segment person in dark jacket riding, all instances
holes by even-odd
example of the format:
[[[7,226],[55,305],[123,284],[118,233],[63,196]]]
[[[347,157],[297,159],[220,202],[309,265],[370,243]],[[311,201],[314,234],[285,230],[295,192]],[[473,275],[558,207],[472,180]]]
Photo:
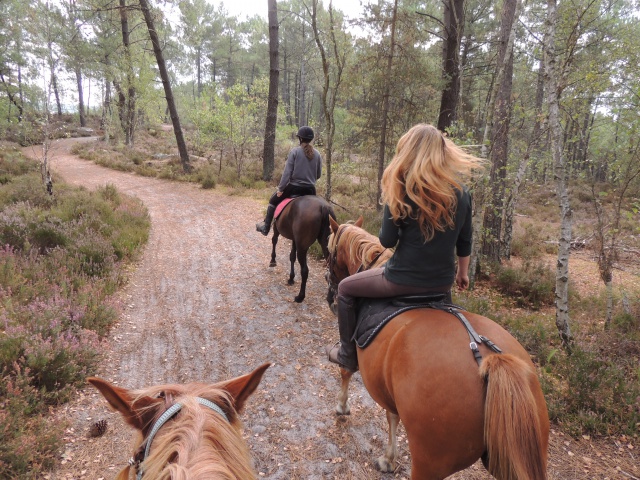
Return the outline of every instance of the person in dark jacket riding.
[[[411,128],[398,142],[395,156],[384,172],[381,183],[384,208],[379,240],[383,247],[396,249],[384,266],[351,275],[339,282],[337,299],[340,342],[326,348],[329,360],[350,371],[358,370],[356,346],[353,338],[356,326],[355,300],[362,297],[373,298],[440,293],[446,294],[446,301],[451,302],[450,291],[454,281],[462,290],[469,286],[468,270],[472,240],[472,207],[470,194],[461,182],[462,177],[480,166],[481,160],[463,151],[431,125],[420,124]],[[456,254],[458,258],[457,274],[455,258]]]
[[[256,230],[266,236],[268,235],[277,205],[286,198],[305,195],[316,195],[315,185],[322,172],[322,158],[320,154],[310,143],[314,138],[314,130],[308,126],[301,126],[297,133],[300,144],[289,152],[283,173],[276,192],[271,196],[264,221],[256,223]]]

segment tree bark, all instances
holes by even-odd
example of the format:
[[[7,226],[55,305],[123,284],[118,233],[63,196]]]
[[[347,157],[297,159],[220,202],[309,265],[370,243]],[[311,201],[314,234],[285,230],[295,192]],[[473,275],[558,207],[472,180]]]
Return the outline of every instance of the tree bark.
[[[148,0],[139,0],[140,6],[147,25],[163,86],[172,122],[180,157],[184,172],[191,172],[191,167],[189,157],[180,122],[172,91],[168,72],[161,48],[159,39],[154,24]]]
[[[134,77],[130,46],[130,33],[128,20],[126,0],[119,0],[120,9],[121,26],[123,45],[125,54],[127,86],[127,95],[126,102],[122,103],[123,110],[121,111],[125,136],[125,144],[133,147],[135,135],[136,92],[134,82]],[[124,96],[124,92],[121,92]]]
[[[556,61],[555,41],[557,21],[557,7],[556,0],[548,0],[546,24],[547,28],[545,49],[545,78],[548,109],[548,118],[550,133],[551,149],[554,165],[554,178],[556,186],[556,191],[559,201],[561,226],[559,240],[557,261],[555,294],[556,300],[556,324],[564,348],[570,351],[572,347],[573,339],[570,327],[568,292],[570,247],[572,235],[572,211],[570,205],[567,184],[566,159],[564,155],[562,141],[562,127],[560,121],[559,99],[563,88],[560,81]]]
[[[275,163],[275,147],[278,101],[279,73],[279,27],[277,15],[277,0],[268,0],[269,47],[270,70],[269,81],[269,89],[263,151],[263,180],[267,181],[270,180],[273,174]]]
[[[445,80],[447,83],[442,93],[437,128],[444,133],[457,119],[457,112],[460,95],[460,40],[462,37],[464,25],[464,0],[448,0],[444,2],[444,27],[445,39],[443,43],[443,67]]]
[[[514,25],[518,15],[518,0],[504,0],[501,20],[500,47],[498,52],[497,75],[497,89],[491,118],[495,119],[495,123],[491,128],[491,160],[490,183],[491,187],[490,202],[486,207],[483,223],[483,239],[482,252],[485,256],[493,261],[499,262],[501,258],[502,216],[505,188],[508,153],[508,138],[510,123],[513,68],[513,49],[515,33]]]
[[[86,122],[85,111],[83,90],[82,73],[80,67],[76,65],[75,70],[78,94],[78,106],[80,125],[82,127],[86,127]]]
[[[381,181],[384,170],[386,148],[387,144],[386,140],[388,119],[391,78],[395,45],[395,41],[397,17],[398,0],[394,0],[394,4],[391,22],[390,48],[388,56],[385,74],[383,100],[381,115],[382,119],[378,157],[378,166],[377,187],[376,206],[377,210],[381,209],[380,201],[381,199]]]
[[[311,18],[315,41],[321,56],[324,81],[321,99],[327,130],[326,139],[325,158],[327,174],[325,198],[330,201],[332,192],[331,170],[332,162],[333,143],[335,132],[335,118],[334,113],[338,90],[340,86],[345,62],[345,57],[339,54],[335,33],[332,0],[329,1],[330,35],[331,44],[335,59],[335,73],[333,85],[331,83],[331,67],[318,30],[317,21],[317,8],[318,0],[313,0]]]

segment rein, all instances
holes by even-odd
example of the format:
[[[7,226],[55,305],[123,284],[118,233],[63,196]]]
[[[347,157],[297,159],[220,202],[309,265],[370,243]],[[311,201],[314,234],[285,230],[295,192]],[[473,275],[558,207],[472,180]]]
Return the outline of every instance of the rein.
[[[147,438],[140,447],[136,455],[129,460],[129,464],[131,467],[135,467],[137,474],[136,479],[141,480],[144,472],[140,465],[149,455],[151,445],[155,436],[162,427],[181,410],[183,406],[181,403],[175,403],[168,408],[154,424],[150,433]],[[220,415],[229,423],[229,420],[227,416],[219,406],[209,400],[199,397],[195,397],[196,402],[211,409]],[[142,450],[144,447],[144,452],[142,455]]]

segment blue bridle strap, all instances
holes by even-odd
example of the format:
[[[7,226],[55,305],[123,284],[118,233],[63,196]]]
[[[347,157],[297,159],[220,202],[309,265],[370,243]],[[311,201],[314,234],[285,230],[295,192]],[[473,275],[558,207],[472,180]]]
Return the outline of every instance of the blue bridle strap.
[[[142,462],[148,457],[152,442],[155,436],[161,427],[181,410],[183,406],[181,403],[175,403],[163,413],[159,419],[155,423],[146,441],[146,446]],[[200,404],[209,408],[219,414],[228,422],[230,421],[227,416],[219,406],[209,400],[199,397],[195,397],[195,400]],[[137,475],[137,480],[142,480],[143,469],[139,468]]]

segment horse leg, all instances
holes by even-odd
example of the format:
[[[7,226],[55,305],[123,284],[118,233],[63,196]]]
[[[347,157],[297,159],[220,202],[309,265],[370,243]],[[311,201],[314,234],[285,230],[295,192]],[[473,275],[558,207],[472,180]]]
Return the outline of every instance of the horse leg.
[[[292,240],[292,246],[290,254],[290,261],[291,267],[290,272],[290,276],[288,281],[288,285],[292,285],[294,284],[295,272],[294,266],[296,257],[296,245],[295,241]]]
[[[277,265],[276,260],[276,246],[278,241],[279,235],[277,228],[276,229],[274,225],[274,230],[272,240],[272,248],[271,261],[269,266],[271,267],[275,267]]]
[[[381,472],[393,472],[395,469],[395,465],[397,454],[397,429],[399,422],[399,416],[386,409],[386,414],[389,428],[388,437],[388,444],[384,454],[377,459],[376,465]]]
[[[348,387],[352,376],[354,372],[344,369],[340,368],[341,381],[341,385],[340,392],[338,396],[338,403],[336,407],[336,413],[339,415],[350,415],[350,408],[348,404]]]
[[[301,272],[301,285],[299,293],[295,298],[295,302],[300,303],[303,301],[306,295],[306,285],[308,278],[309,270],[307,262],[307,253],[308,249],[303,251],[298,251],[297,254],[298,263],[300,264]]]

